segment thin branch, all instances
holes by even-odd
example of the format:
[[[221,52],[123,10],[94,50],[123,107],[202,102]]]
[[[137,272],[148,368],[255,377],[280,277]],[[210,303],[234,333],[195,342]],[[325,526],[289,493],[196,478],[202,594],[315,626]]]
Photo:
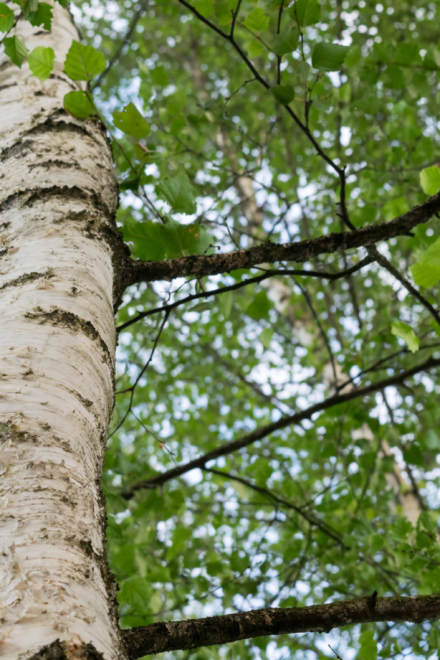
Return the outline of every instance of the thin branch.
[[[170,311],[177,307],[198,299],[210,297],[239,289],[252,284],[256,284],[276,275],[285,276],[301,276],[316,277],[333,281],[346,277],[356,272],[370,263],[375,259],[367,257],[354,266],[339,273],[332,273],[308,270],[271,270],[265,271],[262,275],[247,279],[230,286],[223,287],[213,290],[191,295],[167,305],[144,312],[129,320],[125,323],[117,327],[117,333],[121,331],[144,318],[167,310]]]
[[[331,650],[335,655],[338,660],[343,660],[341,656],[330,646],[332,645],[328,645]]]
[[[258,428],[254,431],[234,441],[229,442],[195,459],[149,479],[138,482],[131,487],[129,491],[122,493],[122,497],[128,500],[133,498],[137,490],[146,488],[153,489],[196,468],[204,468],[207,463],[220,457],[228,455],[252,444],[277,431],[311,418],[316,414],[337,405],[383,390],[387,387],[402,384],[409,378],[418,373],[440,366],[440,358],[436,359],[431,357],[423,363],[405,371],[398,373],[391,377],[351,391],[341,395],[337,394],[304,410],[289,416],[282,417],[277,421],[263,427]]]
[[[313,135],[308,126],[304,124],[298,116],[288,104],[284,108],[314,147],[317,153],[334,171],[339,176],[341,189],[340,196],[341,218],[346,226],[353,231],[356,229],[349,219],[345,201],[345,191],[346,181],[345,168],[340,168],[322,148]],[[200,20],[222,37],[230,42],[242,60],[260,83],[266,90],[270,90],[270,85],[259,73],[251,61],[243,51],[234,38],[233,31],[229,34],[223,32],[207,19],[203,17],[200,13],[185,0],[178,0],[180,4],[184,5]]]
[[[281,4],[279,8],[277,26],[277,35],[279,35],[281,30],[281,25],[282,17],[284,6],[284,0],[282,0]],[[282,56],[277,56],[277,84],[280,85],[281,83],[281,68]]]
[[[434,318],[437,324],[440,326],[440,314],[418,290],[394,267],[384,256],[380,254],[375,246],[371,246],[368,251],[371,256],[383,267],[399,281],[409,293],[415,297],[429,312]]]
[[[143,0],[140,5],[139,9],[134,13],[132,20],[126,33],[119,46],[114,53],[105,69],[99,76],[91,88],[91,92],[100,86],[102,81],[117,61],[118,61],[123,49],[130,40],[139,20],[149,3],[149,0]]]
[[[321,254],[334,252],[372,245],[378,242],[397,236],[407,235],[416,226],[426,222],[440,212],[440,192],[422,204],[389,222],[361,228],[351,232],[334,233],[313,239],[283,244],[266,243],[252,248],[205,256],[190,256],[172,260],[143,262],[127,260],[121,267],[120,275],[121,281],[125,287],[136,283],[163,280],[171,280],[178,277],[193,276],[200,277],[233,271],[233,270],[250,268],[259,264],[291,261],[303,263]]]
[[[124,390],[116,392],[115,394],[120,394],[130,392],[130,397],[129,406],[125,414],[122,419],[116,427],[110,434],[109,437],[112,437],[116,432],[124,423],[131,411],[133,402],[135,389],[148,368],[152,360],[160,338],[163,330],[169,317],[170,313],[169,311],[166,311],[153,345],[150,355],[147,361],[141,370],[134,384],[130,387]]]
[[[232,11],[232,22],[229,37],[232,41],[234,38],[234,32],[236,23],[242,2],[242,0],[238,0],[237,4],[236,9]]]
[[[331,364],[335,386],[336,388],[338,380],[335,357],[332,350],[331,345],[329,341],[326,333],[323,327],[319,317],[314,307],[310,296],[305,288],[299,283],[295,281],[305,299],[311,313],[314,318],[323,341],[327,349],[329,356]]]
[[[236,481],[261,494],[274,502],[292,510],[293,510],[306,520],[310,525],[318,528],[324,533],[341,545],[345,547],[339,534],[324,522],[315,517],[305,510],[305,509],[279,497],[267,489],[256,485],[244,478],[222,471],[204,467],[203,471],[212,473],[227,479]]]
[[[328,633],[335,628],[366,623],[395,621],[420,624],[424,621],[436,620],[440,618],[440,595],[409,597],[377,597],[376,592],[372,596],[314,606],[289,608],[270,608],[193,620],[154,623],[147,626],[121,631],[129,659],[134,660],[143,656],[178,650],[184,650],[228,643],[240,640],[272,635],[293,634],[311,632]]]

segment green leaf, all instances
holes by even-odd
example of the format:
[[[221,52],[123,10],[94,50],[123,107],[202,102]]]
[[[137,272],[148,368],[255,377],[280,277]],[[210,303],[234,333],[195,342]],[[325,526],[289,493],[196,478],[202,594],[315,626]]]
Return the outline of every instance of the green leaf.
[[[41,80],[46,80],[49,76],[53,69],[55,58],[55,54],[53,49],[49,47],[38,46],[28,55],[28,62],[30,69],[34,76],[35,76]]]
[[[420,447],[417,443],[413,441],[403,452],[404,459],[407,464],[422,467],[424,466],[424,457]]]
[[[320,19],[320,6],[318,0],[296,0],[295,4],[290,8],[289,13],[293,20],[297,21],[300,26],[304,27],[316,24]]]
[[[360,46],[359,45],[355,45],[350,48],[350,50],[345,59],[345,63],[347,67],[354,67],[360,60],[362,56],[362,51]]]
[[[435,430],[433,429],[429,429],[426,434],[425,441],[425,445],[427,449],[432,450],[436,450],[440,449],[440,439]],[[434,320],[433,325],[436,324],[437,328],[439,327]]]
[[[64,106],[66,110],[79,119],[86,119],[95,112],[92,104],[86,94],[82,91],[71,91],[64,96]]]
[[[5,53],[11,60],[15,64],[20,68],[28,53],[29,52],[25,44],[21,39],[16,36],[11,37],[4,37],[3,42]]]
[[[38,7],[38,0],[12,0],[17,4],[19,4],[22,9],[25,19],[28,20],[28,19],[31,14],[36,12]]]
[[[214,12],[217,19],[221,25],[226,25],[232,21],[232,12],[234,8],[232,0],[213,0],[214,8]]]
[[[428,532],[433,533],[436,531],[437,525],[436,521],[428,511],[422,511],[419,516],[418,521],[418,527],[423,526]]]
[[[407,324],[400,321],[396,321],[392,323],[391,330],[392,334],[393,334],[404,340],[408,346],[411,352],[416,353],[419,349],[419,339],[414,332],[414,330]]]
[[[401,517],[398,517],[395,521],[392,527],[392,536],[396,539],[400,541],[404,541],[411,532],[413,532],[413,527],[412,523],[408,521]]]
[[[271,342],[273,335],[274,332],[272,328],[266,328],[261,332],[260,336],[260,340],[262,344],[267,350],[270,348]]]
[[[292,66],[296,72],[301,82],[307,82],[308,77],[311,67],[308,63],[301,60],[297,60],[293,59],[291,62]]]
[[[132,222],[124,224],[122,228],[122,233],[125,241],[129,241],[133,243],[136,256],[145,261],[162,261],[165,257],[165,249],[163,235],[164,226],[161,223],[151,222]]]
[[[285,55],[292,52],[297,48],[299,40],[299,33],[297,29],[293,28],[292,29],[284,30],[277,37],[273,49],[276,55],[281,56]]]
[[[213,0],[193,0],[192,6],[204,17],[207,18],[213,14],[214,10],[214,5]]]
[[[150,76],[153,83],[158,86],[165,87],[169,84],[169,78],[168,74],[166,70],[163,66],[157,66],[150,70]]]
[[[89,81],[95,76],[103,72],[106,67],[106,62],[103,54],[91,46],[87,46],[82,44],[77,41],[73,41],[67,54],[64,69],[65,73],[74,81]]]
[[[69,0],[55,0],[64,8],[66,8],[68,4]]]
[[[248,49],[248,54],[251,59],[253,59],[256,57],[260,56],[263,52],[263,46],[260,41],[254,40],[249,44]]]
[[[135,255],[146,261],[160,261],[166,258],[177,258],[183,255],[196,254],[202,254],[206,252],[212,240],[205,228],[197,223],[193,223],[186,225],[177,222],[169,218],[166,225],[152,221],[140,223],[131,222],[123,225],[122,230],[124,240],[133,242]]]
[[[129,605],[144,612],[146,612],[151,599],[152,592],[149,583],[143,578],[133,576],[127,579],[123,584],[118,594],[118,601]]]
[[[13,11],[4,3],[0,3],[0,32],[7,32],[11,29],[14,24],[15,20],[15,16]]]
[[[266,30],[269,26],[270,19],[269,18],[260,7],[255,7],[252,11],[246,18],[243,23],[245,27],[246,27],[253,32],[261,32]]]
[[[410,270],[417,285],[427,288],[434,286],[440,281],[440,239],[437,239],[422,255],[418,262],[413,265]]]
[[[208,233],[205,228],[198,223],[193,223],[185,225],[173,220],[169,218],[162,232],[164,243],[166,258],[178,258],[182,256],[187,256],[191,254],[203,254],[207,252],[210,244],[213,240]]]
[[[421,186],[423,190],[426,194],[431,196],[437,194],[440,190],[440,168],[436,166],[434,166],[427,168],[423,169],[420,173],[420,180]]]
[[[403,43],[399,42],[396,45],[394,61],[398,64],[408,65],[412,65],[417,64],[421,62],[421,58],[419,50],[419,46],[416,44]]]
[[[178,213],[195,214],[197,209],[194,197],[194,190],[189,181],[188,176],[184,173],[180,173],[175,177],[166,179],[158,184],[156,191],[157,195],[166,201],[171,206],[171,210]]]
[[[113,114],[114,125],[126,134],[137,139],[141,139],[147,137],[150,132],[150,126],[136,107],[131,101],[127,106],[124,107],[122,111],[115,111]]]
[[[246,500],[250,498],[250,495],[248,487],[240,482],[231,479],[230,483],[232,487],[238,496],[242,499]]]
[[[312,65],[316,68],[326,71],[339,71],[349,50],[349,47],[327,42],[321,42],[316,44],[312,55]]]
[[[255,297],[254,299],[246,309],[246,314],[252,318],[256,320],[268,319],[269,315],[269,311],[272,307],[272,304],[269,299],[265,291],[261,290]]]
[[[276,101],[282,105],[287,105],[293,101],[295,95],[294,90],[292,86],[283,86],[280,85],[271,87],[271,92]]]
[[[360,646],[359,652],[357,657],[361,660],[377,660],[377,643],[374,638],[374,631],[368,630],[362,632],[359,638]]]
[[[50,31],[52,22],[53,15],[53,11],[51,6],[44,2],[40,2],[36,11],[31,13],[28,18],[29,22],[35,27],[42,26],[45,30]]]

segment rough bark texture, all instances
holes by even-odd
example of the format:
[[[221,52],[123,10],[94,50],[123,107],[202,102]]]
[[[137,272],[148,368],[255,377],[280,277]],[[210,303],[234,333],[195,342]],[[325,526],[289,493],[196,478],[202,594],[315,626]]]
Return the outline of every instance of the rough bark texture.
[[[0,656],[5,660],[36,658],[105,658],[109,660],[123,657],[118,631],[112,579],[107,566],[104,547],[105,513],[100,483],[107,431],[113,404],[115,334],[112,293],[117,186],[113,171],[111,153],[104,131],[96,121],[80,122],[68,116],[63,109],[63,96],[74,87],[61,70],[71,40],[79,38],[67,11],[55,4],[52,34],[19,22],[18,31],[30,50],[39,45],[52,46],[56,54],[55,72],[43,83],[31,76],[26,63],[20,71],[3,55],[0,61],[1,112],[0,117],[0,309],[2,321],[0,346]]]
[[[429,358],[425,362],[391,377],[364,387],[355,389],[345,394],[335,395],[302,411],[296,413],[290,416],[281,417],[278,421],[257,429],[251,433],[236,440],[226,443],[202,456],[149,479],[140,481],[133,485],[129,491],[121,495],[128,500],[134,497],[136,491],[145,488],[155,488],[194,469],[204,467],[208,462],[237,451],[263,438],[276,431],[310,418],[317,413],[337,405],[348,402],[356,398],[365,397],[372,393],[383,390],[387,387],[402,383],[407,379],[418,373],[440,366],[440,359]]]
[[[203,619],[152,624],[144,627],[124,631],[124,637],[130,660],[134,660],[145,655],[161,653],[167,651],[184,650],[270,635],[312,632],[323,633],[342,626],[371,622],[412,622],[419,623],[440,618],[440,596],[431,596],[378,598],[376,593],[369,597],[329,604],[298,608],[270,608],[254,611],[207,618]]]
[[[126,262],[120,276],[126,286],[140,282],[163,280],[171,280],[177,277],[190,276],[201,277],[255,266],[259,264],[290,261],[302,263],[321,254],[367,246],[393,237],[407,234],[417,225],[426,222],[440,211],[440,192],[422,205],[389,222],[366,227],[350,232],[342,232],[299,242],[284,244],[276,244],[268,243],[244,250],[239,250],[229,253],[206,256],[191,256],[159,262]]]

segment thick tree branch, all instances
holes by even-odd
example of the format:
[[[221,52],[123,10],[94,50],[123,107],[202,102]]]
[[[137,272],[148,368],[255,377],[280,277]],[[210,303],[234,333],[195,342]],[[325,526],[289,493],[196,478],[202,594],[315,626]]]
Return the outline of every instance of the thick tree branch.
[[[120,274],[125,287],[136,283],[163,280],[170,281],[178,277],[194,276],[200,277],[253,267],[259,264],[290,261],[303,263],[321,254],[367,246],[398,236],[406,235],[416,226],[426,222],[440,212],[440,192],[422,204],[389,222],[361,228],[351,232],[334,233],[309,240],[285,244],[266,243],[249,249],[239,250],[227,253],[204,256],[191,256],[157,262],[127,261]]]
[[[128,492],[122,493],[122,497],[128,500],[133,498],[137,490],[148,488],[155,488],[196,468],[203,468],[208,462],[232,453],[268,436],[272,433],[287,427],[293,424],[297,424],[306,419],[310,419],[314,414],[343,403],[383,390],[387,387],[401,384],[406,380],[418,373],[440,366],[440,359],[431,358],[412,368],[394,375],[389,378],[371,384],[362,388],[358,388],[344,394],[337,394],[304,410],[289,416],[282,417],[278,421],[257,429],[249,434],[238,439],[224,444],[216,449],[206,453],[202,456],[149,479],[137,482]]]
[[[162,623],[156,623],[143,627],[122,631],[129,659],[134,660],[143,656],[178,650],[185,650],[214,645],[229,643],[240,640],[272,635],[303,633],[307,632],[328,633],[334,628],[371,622],[400,622],[419,623],[440,618],[440,596],[395,597],[377,598],[376,591],[372,596],[328,604],[293,608],[270,608],[200,619]]]

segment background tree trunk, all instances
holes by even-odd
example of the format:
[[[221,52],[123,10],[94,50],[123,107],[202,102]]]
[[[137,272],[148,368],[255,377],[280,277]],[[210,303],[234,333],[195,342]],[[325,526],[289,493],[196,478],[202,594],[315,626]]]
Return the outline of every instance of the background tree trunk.
[[[116,238],[114,217],[118,193],[109,146],[103,129],[97,121],[80,122],[68,116],[63,109],[63,97],[73,86],[62,71],[67,49],[78,36],[68,12],[55,3],[52,33],[18,22],[18,32],[30,50],[38,45],[51,46],[57,55],[54,73],[44,83],[31,76],[27,64],[20,71],[3,55],[0,66],[1,105],[0,110],[0,310],[2,321],[0,340],[0,653],[3,660],[37,657],[100,657],[111,658],[123,657],[119,638],[113,585],[104,550],[105,515],[101,475],[108,425],[113,406],[115,333],[112,293]]]

